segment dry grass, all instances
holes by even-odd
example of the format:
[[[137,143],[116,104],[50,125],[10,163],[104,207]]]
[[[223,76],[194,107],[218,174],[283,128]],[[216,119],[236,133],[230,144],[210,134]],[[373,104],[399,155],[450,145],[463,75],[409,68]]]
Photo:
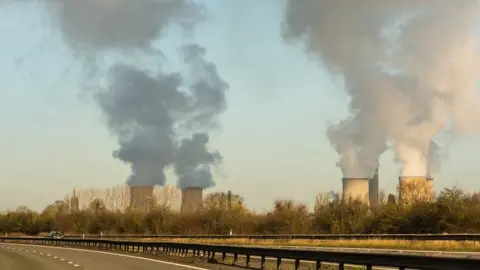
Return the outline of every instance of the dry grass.
[[[371,248],[384,249],[407,250],[424,250],[447,251],[461,251],[480,252],[480,241],[440,241],[400,240],[389,240],[381,239],[359,240],[260,240],[238,239],[205,239],[183,238],[178,239],[158,238],[153,239],[135,239],[136,241],[165,242],[198,243],[225,245],[250,245],[273,246],[294,246],[317,247],[330,247],[353,248]]]

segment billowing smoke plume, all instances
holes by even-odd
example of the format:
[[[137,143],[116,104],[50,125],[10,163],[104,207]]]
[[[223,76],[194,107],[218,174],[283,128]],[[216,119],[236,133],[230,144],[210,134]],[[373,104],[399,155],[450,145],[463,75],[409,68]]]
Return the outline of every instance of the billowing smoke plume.
[[[177,161],[174,166],[175,171],[179,178],[178,183],[178,188],[193,187],[206,188],[214,186],[210,165],[219,163],[222,159],[220,152],[209,152],[207,148],[209,137],[207,133],[195,133],[191,139],[189,138],[183,140],[177,154]]]
[[[442,149],[439,144],[434,141],[432,141],[429,148],[428,163],[428,172],[427,177],[431,178],[435,178],[438,173],[439,173],[440,169],[441,160],[447,158],[446,153],[443,152]]]
[[[228,84],[219,77],[215,65],[204,60],[205,49],[197,45],[188,45],[183,48],[184,58],[185,62],[189,65],[189,77],[191,81],[189,86],[191,95],[195,101],[192,109],[192,113],[185,123],[188,130],[207,130],[216,127],[218,121],[217,117],[226,109],[226,100],[225,93],[228,88]],[[215,185],[212,177],[211,167],[220,163],[223,158],[219,152],[216,151],[210,152],[207,146],[209,139],[208,133],[202,132],[196,132],[189,138],[184,138],[181,143],[174,161],[174,169],[178,179],[178,188],[192,187],[207,188]]]
[[[127,184],[154,184],[163,185],[165,181],[164,168],[172,162],[176,149],[175,144],[174,121],[172,113],[185,110],[187,101],[185,96],[178,91],[182,78],[177,74],[160,74],[155,78],[150,77],[143,71],[126,65],[117,65],[110,70],[111,82],[107,90],[100,92],[97,97],[100,104],[107,117],[109,128],[118,136],[120,148],[113,153],[115,157],[131,165],[132,173]]]
[[[154,46],[156,42],[168,28],[175,24],[184,30],[191,30],[202,17],[202,7],[189,0],[144,0],[140,1],[122,0],[85,0],[79,1],[63,0],[57,1],[41,0],[66,44],[85,65],[98,74],[103,75],[101,71],[94,69],[95,63],[107,55],[115,55],[122,59],[108,68],[106,86],[102,87],[99,81],[97,87],[104,88],[96,94],[96,99],[105,115],[109,130],[118,137],[119,148],[113,155],[131,166],[132,173],[127,182],[133,185],[163,185],[165,181],[165,168],[173,165],[183,187],[189,185],[207,187],[214,185],[209,167],[221,161],[221,155],[216,152],[210,153],[207,148],[208,138],[207,132],[217,124],[217,116],[226,109],[225,92],[228,86],[218,75],[215,65],[205,60],[205,49],[197,44],[187,44],[181,48],[184,63],[189,69],[186,74],[178,73],[168,73],[161,71],[169,63],[165,61],[154,63],[155,70],[138,64],[128,64],[136,61],[136,57],[152,58],[162,53]],[[193,135],[192,139],[184,139]]]
[[[173,23],[192,26],[200,17],[200,7],[190,0],[145,0],[141,1],[121,0],[85,0],[81,1],[61,0],[54,1],[46,0],[40,0],[45,2],[47,8],[67,45],[78,52],[103,53],[117,50],[128,54],[136,50],[151,51],[153,41],[160,37],[167,28]]]
[[[183,139],[177,152],[178,134],[175,129],[183,129],[188,134],[190,130],[208,130],[210,126],[216,124],[216,118],[225,108],[225,91],[227,86],[219,77],[214,67],[210,63],[203,61],[203,49],[197,45],[190,45],[184,48],[189,51],[186,57],[195,59],[188,59],[188,65],[194,65],[189,61],[198,62],[193,69],[196,73],[197,79],[189,80],[177,73],[168,74],[160,73],[153,77],[140,69],[125,65],[118,64],[110,70],[110,83],[107,90],[100,92],[97,96],[100,104],[108,119],[108,126],[119,138],[120,149],[114,152],[115,157],[127,163],[131,164],[132,170],[128,183],[133,185],[150,184],[164,185],[165,181],[164,169],[169,165],[174,164],[180,187],[191,186],[206,188],[214,185],[209,166],[218,164],[221,160],[221,155],[217,152],[210,153],[207,149],[208,133],[195,133],[192,139]],[[200,54],[191,55],[193,49]]]
[[[350,109],[351,117],[337,125],[330,127],[327,134],[340,157],[339,165],[346,177],[370,177],[373,173],[377,159],[386,149],[387,142],[393,142],[398,161],[403,165],[402,176],[427,176],[438,151],[430,147],[433,137],[439,132],[446,129],[447,120],[453,123],[450,131],[455,133],[479,131],[479,101],[476,91],[479,66],[476,31],[477,23],[480,17],[478,0],[436,0],[414,1],[378,0],[353,1],[347,0],[287,0],[284,30],[284,39],[305,41],[307,50],[320,58],[322,62],[330,72],[343,75],[345,92],[351,97]]]

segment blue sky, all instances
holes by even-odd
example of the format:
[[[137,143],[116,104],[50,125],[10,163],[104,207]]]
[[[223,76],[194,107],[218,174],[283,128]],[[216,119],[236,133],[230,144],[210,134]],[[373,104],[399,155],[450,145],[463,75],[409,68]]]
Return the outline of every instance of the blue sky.
[[[205,1],[211,16],[197,31],[196,40],[208,49],[207,57],[217,64],[219,71],[230,86],[228,94],[229,109],[221,118],[222,127],[213,134],[213,146],[223,153],[225,160],[221,170],[225,177],[216,177],[217,186],[211,190],[231,190],[244,196],[249,206],[260,210],[270,208],[275,198],[289,198],[312,205],[317,192],[341,191],[341,172],[336,166],[337,156],[325,137],[326,122],[340,119],[345,116],[348,100],[337,83],[314,62],[307,59],[300,46],[283,44],[280,34],[281,8],[276,1]],[[0,121],[1,125],[0,134],[0,210],[23,205],[39,209],[70,192],[73,188],[108,187],[124,183],[130,168],[111,157],[112,150],[116,149],[116,140],[106,131],[101,114],[89,94],[80,89],[78,68],[74,65],[64,78],[64,70],[72,64],[72,57],[59,38],[49,29],[41,12],[33,5],[28,8],[10,7],[0,11],[0,32],[5,33],[0,44]],[[451,147],[441,173],[436,179],[436,190],[455,185],[472,191],[480,189],[480,183],[476,178],[480,171],[475,160],[480,149],[477,138],[459,138]],[[397,183],[399,168],[394,164],[392,152],[388,152],[381,157],[380,188],[392,193]],[[178,40],[173,32],[163,44],[167,53]]]

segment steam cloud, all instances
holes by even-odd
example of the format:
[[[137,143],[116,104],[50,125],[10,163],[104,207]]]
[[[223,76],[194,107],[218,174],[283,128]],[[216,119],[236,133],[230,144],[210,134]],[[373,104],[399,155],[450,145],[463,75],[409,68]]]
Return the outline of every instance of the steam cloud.
[[[212,175],[209,164],[215,164],[221,162],[222,158],[221,154],[218,152],[209,152],[207,148],[207,144],[209,140],[208,134],[204,133],[196,133],[191,139],[187,138],[183,140],[181,145],[177,154],[177,161],[175,165],[175,172],[179,177],[178,186],[179,188],[192,187],[197,187],[204,188],[213,186]]]
[[[173,23],[179,23],[185,26],[193,26],[200,18],[200,6],[189,0],[145,0],[141,1],[119,0],[91,0],[79,1],[61,0],[57,1],[41,0],[45,2],[47,9],[67,45],[76,51],[90,52],[95,54],[117,50],[130,54],[134,50],[151,50],[153,41],[161,36],[166,29]]]
[[[476,89],[479,66],[476,31],[480,15],[479,2],[472,0],[432,0],[418,1],[372,0],[357,1],[343,0],[287,0],[283,34],[286,41],[304,41],[308,52],[319,57],[330,73],[343,75],[345,92],[352,98],[349,106],[351,117],[329,128],[327,134],[332,144],[340,156],[339,164],[345,177],[371,177],[377,164],[377,159],[387,148],[387,143],[392,142],[398,161],[403,165],[402,176],[426,176],[438,170],[438,145],[433,142],[433,137],[440,132],[451,132],[455,134],[479,131],[479,100]]]
[[[221,161],[221,155],[208,149],[208,131],[216,126],[218,116],[226,109],[225,92],[229,86],[219,77],[215,65],[205,60],[205,49],[197,44],[186,44],[180,49],[183,59],[189,70],[184,74],[173,72],[169,73],[118,61],[109,68],[108,73],[107,86],[95,95],[97,101],[106,117],[108,128],[118,137],[119,149],[113,152],[113,156],[130,165],[132,173],[127,182],[131,185],[163,185],[165,181],[165,168],[173,164],[181,186],[209,187],[214,185],[210,167]],[[175,24],[186,30],[191,30],[202,18],[202,7],[190,0],[144,0],[140,1],[122,0],[89,0],[75,1],[67,0],[55,1],[41,0],[66,44],[85,65],[89,66],[108,54],[115,54],[124,59],[134,60],[138,55],[150,58],[162,54],[154,47],[154,42],[160,38],[168,28]],[[167,63],[154,63],[161,70]]]

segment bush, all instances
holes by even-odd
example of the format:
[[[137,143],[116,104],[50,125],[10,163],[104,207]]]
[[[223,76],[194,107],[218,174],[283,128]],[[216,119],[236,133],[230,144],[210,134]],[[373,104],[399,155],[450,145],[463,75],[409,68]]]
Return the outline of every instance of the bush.
[[[191,214],[181,214],[175,211],[167,204],[160,204],[150,212],[145,214],[131,211],[121,212],[117,210],[110,210],[99,200],[93,201],[86,210],[72,213],[65,209],[65,204],[57,201],[39,214],[25,207],[20,207],[15,210],[0,214],[0,232],[5,233],[17,232],[32,235],[53,230],[60,230],[67,233],[86,233],[97,234],[101,232],[115,234],[121,233],[134,234],[228,234],[232,229],[235,234],[295,234],[318,233],[344,233],[348,234],[377,233],[480,233],[480,195],[476,193],[469,194],[457,189],[444,189],[436,199],[409,201],[409,204],[396,203],[393,196],[371,208],[359,201],[342,201],[338,195],[332,200],[322,194],[318,196],[313,212],[309,212],[306,206],[290,200],[279,200],[275,202],[272,210],[264,213],[256,213],[247,209],[244,205],[243,198],[237,195],[232,196],[232,205],[227,204],[225,192],[209,194],[205,199],[203,209]]]

